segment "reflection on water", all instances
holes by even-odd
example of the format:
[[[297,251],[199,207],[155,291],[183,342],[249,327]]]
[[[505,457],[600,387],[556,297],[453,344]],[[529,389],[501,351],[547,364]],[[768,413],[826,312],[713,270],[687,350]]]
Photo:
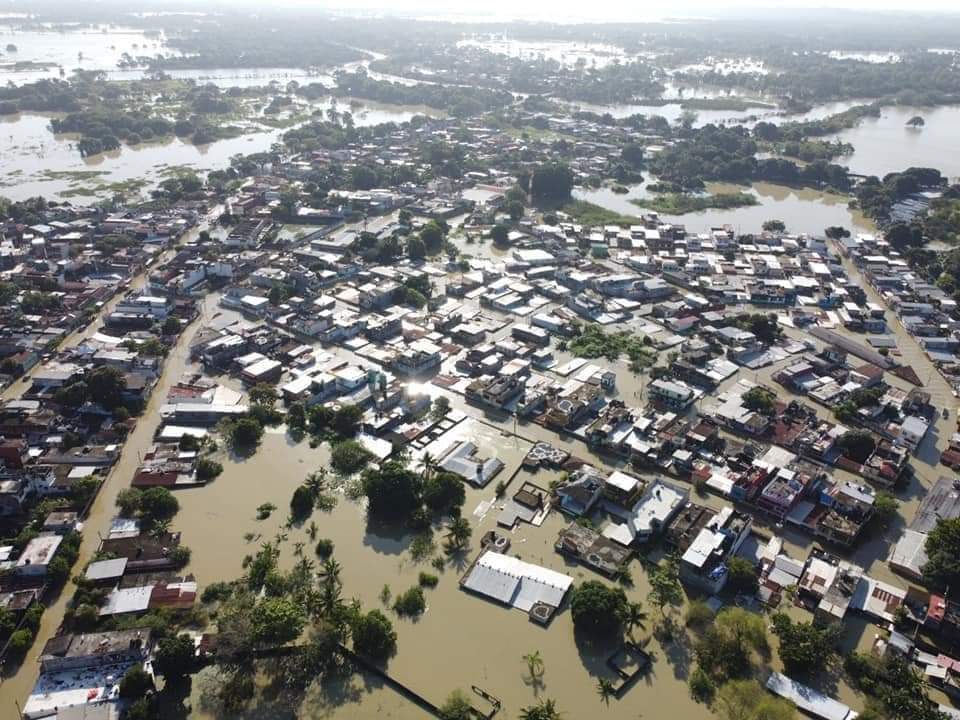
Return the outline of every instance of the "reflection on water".
[[[714,226],[730,224],[740,233],[758,232],[763,222],[773,218],[784,220],[789,231],[822,234],[826,227],[837,225],[868,232],[875,228],[861,213],[848,209],[848,197],[823,193],[810,189],[798,189],[767,183],[755,183],[750,187],[710,182],[707,188],[709,192],[745,192],[754,196],[760,204],[740,208],[708,210],[676,216],[660,214],[661,221],[685,225],[689,232],[705,232]],[[642,185],[628,186],[629,194],[618,194],[608,187],[588,190],[580,188],[574,189],[574,196],[622,214],[638,215],[646,211],[629,200],[648,198],[649,194]]]

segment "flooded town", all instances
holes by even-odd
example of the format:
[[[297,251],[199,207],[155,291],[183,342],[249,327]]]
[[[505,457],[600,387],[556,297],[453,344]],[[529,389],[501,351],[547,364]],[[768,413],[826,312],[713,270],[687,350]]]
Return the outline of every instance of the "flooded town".
[[[512,719],[689,717],[698,720],[946,720],[960,712],[960,401],[960,14],[934,5],[883,14],[842,2],[748,14],[743,7],[624,17],[603,5],[545,19],[542,4],[472,10],[342,7],[98,3],[91,6],[0,1],[0,718],[71,720],[281,718]]]

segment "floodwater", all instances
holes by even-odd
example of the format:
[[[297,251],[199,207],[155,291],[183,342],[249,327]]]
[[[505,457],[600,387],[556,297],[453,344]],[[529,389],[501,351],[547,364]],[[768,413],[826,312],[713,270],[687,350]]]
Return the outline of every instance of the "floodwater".
[[[160,141],[152,141],[82,158],[76,147],[76,137],[69,135],[55,135],[49,128],[50,115],[24,114],[0,116],[0,140],[7,149],[0,157],[0,195],[16,200],[39,195],[60,197],[81,204],[112,195],[114,191],[108,184],[142,180],[150,187],[158,183],[174,168],[191,168],[199,173],[226,168],[235,155],[268,151],[288,129],[271,128],[258,124],[244,123],[251,132],[205,145],[195,145],[187,140],[173,137]],[[388,122],[405,123],[416,115],[438,115],[437,110],[424,106],[400,106],[337,97],[335,104],[340,112],[350,111],[356,126],[369,126]],[[327,97],[310,104],[309,108],[324,112],[334,105],[334,99]]]
[[[93,70],[114,70],[125,54],[135,58],[139,56],[171,56],[180,54],[167,47],[165,38],[161,31],[148,35],[139,29],[105,25],[72,29],[37,29],[23,30],[0,25],[0,83],[24,84],[42,79],[62,77],[61,68],[68,77],[74,69]],[[48,64],[47,68],[34,68],[21,70],[5,67],[12,63],[27,61]],[[17,46],[17,52],[7,52],[4,47],[11,43]]]
[[[457,47],[477,47],[493,53],[529,61],[541,59],[551,60],[568,67],[573,67],[579,64],[589,67],[601,68],[616,62],[625,62],[637,57],[630,55],[621,47],[600,43],[520,40],[502,36],[477,36],[457,42]]]
[[[664,645],[650,637],[650,627],[637,633],[654,653],[653,672],[605,708],[596,692],[597,679],[608,676],[604,653],[577,643],[566,607],[546,629],[530,622],[525,615],[459,590],[458,579],[475,554],[483,532],[496,527],[497,507],[482,512],[481,503],[493,500],[493,484],[484,490],[468,489],[464,513],[473,526],[473,539],[467,556],[445,567],[438,588],[426,591],[428,611],[416,621],[393,618],[398,635],[398,654],[389,662],[389,673],[437,704],[453,689],[478,686],[502,700],[501,718],[511,718],[538,697],[554,699],[567,717],[592,717],[601,712],[614,719],[676,715],[697,720],[710,718],[709,710],[691,700],[685,680],[692,664],[690,637]],[[310,559],[313,545],[303,527],[282,529],[292,491],[311,472],[328,463],[328,449],[290,440],[282,428],[268,430],[257,453],[242,459],[220,452],[224,473],[205,487],[177,492],[181,510],[173,523],[193,552],[189,568],[202,585],[239,576],[243,557],[280,533],[286,533],[281,564],[291,566],[299,542]],[[369,522],[362,503],[343,497],[331,513],[314,513],[319,537],[332,539],[342,570],[345,597],[357,597],[366,608],[382,607],[380,596],[385,584],[394,596],[416,584],[420,571],[435,572],[428,560],[417,563],[410,554],[411,534]],[[530,423],[515,423],[504,414],[466,406],[462,398],[428,384],[430,394],[447,394],[454,408],[467,411],[469,418],[427,449],[436,456],[445,445],[466,437],[477,442],[482,456],[496,455],[506,466],[496,480],[511,480],[508,495],[527,479],[545,488],[558,474],[543,470],[533,475],[517,468],[532,441],[547,440],[602,467],[612,468],[623,463],[591,455],[584,444]],[[311,689],[301,707],[278,706],[263,698],[256,699],[246,718],[423,718],[425,713],[362,673],[343,686]],[[169,387],[197,367],[187,363],[186,348],[198,328],[222,311],[211,294],[203,304],[202,319],[182,334],[145,415],[124,449],[123,456],[92,510],[79,568],[94,550],[96,532],[107,528],[116,495],[132,475],[140,454],[149,446],[158,421],[156,413]],[[551,513],[541,528],[523,525],[509,535],[513,554],[572,576],[577,584],[596,575],[564,560],[552,546],[565,521],[558,513]],[[917,478],[901,496],[903,517],[911,517],[924,491],[939,474],[935,445],[950,432],[951,419],[937,418],[935,430],[922,446],[916,460]],[[917,346],[899,327],[893,327],[903,362],[917,367],[938,406],[951,407],[949,388],[932,370]],[[47,613],[40,636],[21,673],[3,685],[0,696],[23,699],[35,678],[35,656],[62,616],[65,598]],[[192,717],[227,720],[211,700],[218,686],[212,672],[203,673],[193,682]],[[853,556],[877,578],[903,584],[886,566],[889,540],[870,542]],[[602,359],[593,362],[618,371],[618,396],[633,404],[642,395],[646,378],[629,374],[623,361],[611,363]],[[856,619],[846,627],[846,645],[865,649],[877,629]],[[804,558],[814,542],[801,533],[779,529],[792,556]],[[538,650],[546,663],[541,685],[527,678],[522,655]],[[644,571],[636,560],[630,565],[635,587],[626,590],[631,599],[645,601],[649,589]],[[841,682],[835,696],[857,707],[863,701]],[[738,376],[766,382],[782,364]],[[278,508],[268,520],[255,520],[256,507],[270,501]],[[716,507],[723,503],[713,496],[697,500]],[[647,606],[651,626],[657,618],[657,609]],[[438,529],[434,539],[441,555],[442,530]],[[558,362],[566,362],[570,354],[556,351]],[[495,338],[510,333],[507,325]],[[220,379],[235,387],[235,379]]]
[[[608,105],[602,105],[580,102],[572,102],[568,104],[572,111],[585,111],[600,114],[608,114],[618,119],[629,117],[633,115],[662,116],[672,123],[678,122],[688,115],[695,117],[693,127],[701,127],[710,123],[717,124],[742,123],[775,112],[775,108],[754,107],[745,110],[685,109],[680,102],[671,102],[659,104],[628,103]],[[686,94],[688,98],[717,97],[716,95],[701,92],[700,89],[692,89]]]
[[[732,224],[738,233],[757,232],[765,220],[779,219],[785,222],[789,231],[821,234],[826,227],[838,225],[863,231],[873,231],[874,225],[859,212],[848,209],[849,198],[808,189],[801,189],[759,182],[749,186],[718,183],[708,183],[707,190],[712,193],[746,192],[756,197],[760,204],[733,209],[715,209],[675,216],[660,214],[661,219],[666,222],[682,224],[691,232],[705,232],[716,225]],[[613,211],[629,215],[638,215],[645,210],[629,200],[650,197],[644,185],[631,185],[629,194],[618,194],[608,187],[593,189],[574,189],[574,198],[591,202]]]
[[[886,173],[900,171],[910,167],[935,167],[950,178],[960,177],[960,133],[956,132],[960,124],[960,106],[943,106],[934,108],[902,107],[884,107],[880,118],[864,118],[858,126],[841,132],[834,138],[853,145],[854,153],[835,161],[849,167],[852,172],[881,177]],[[915,116],[923,117],[925,124],[922,128],[907,127],[906,123]]]

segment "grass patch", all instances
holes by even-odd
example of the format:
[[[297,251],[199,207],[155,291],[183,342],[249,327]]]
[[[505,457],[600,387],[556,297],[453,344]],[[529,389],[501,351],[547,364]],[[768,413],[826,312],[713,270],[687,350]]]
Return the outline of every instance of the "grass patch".
[[[662,214],[677,215],[711,209],[727,209],[750,206],[759,204],[755,196],[744,192],[734,192],[732,193],[720,193],[705,195],[695,195],[684,193],[669,193],[658,195],[651,199],[631,199],[631,203],[657,212]]]
[[[582,200],[572,200],[561,208],[563,212],[567,213],[573,220],[584,225],[630,225],[643,224],[639,216],[626,215],[607,209],[593,203]]]

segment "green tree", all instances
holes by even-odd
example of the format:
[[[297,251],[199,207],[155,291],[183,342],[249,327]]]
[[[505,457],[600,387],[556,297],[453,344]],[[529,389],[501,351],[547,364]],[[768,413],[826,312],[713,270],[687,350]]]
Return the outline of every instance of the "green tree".
[[[516,201],[510,201],[507,206],[507,211],[511,221],[518,222],[523,216],[525,209],[522,202]]]
[[[725,609],[718,613],[712,625],[708,627],[695,647],[694,652],[700,667],[713,678],[722,681],[732,678],[742,677],[749,672],[754,653],[767,653],[769,646],[766,634],[766,628],[763,617],[740,608],[732,607]]]
[[[119,697],[125,700],[137,700],[146,696],[147,693],[153,690],[154,684],[151,675],[147,673],[141,665],[137,664],[130,668],[124,675],[119,684]]]
[[[599,638],[613,636],[620,631],[628,603],[626,595],[620,587],[611,587],[599,581],[591,580],[581,584],[572,591],[570,606],[572,619],[575,629],[591,637]]]
[[[132,518],[139,514],[142,491],[136,488],[126,488],[119,491],[114,504],[119,508],[121,517]]]
[[[574,182],[574,177],[570,168],[565,165],[557,163],[549,163],[536,168],[529,180],[528,190],[535,203],[557,203],[569,200]]]
[[[218,462],[208,458],[202,458],[197,461],[196,468],[196,472],[197,478],[204,481],[213,479],[219,476],[223,471],[223,466]]]
[[[258,383],[250,389],[249,394],[250,401],[255,404],[272,407],[278,398],[277,392],[274,386],[268,383]]]
[[[122,395],[126,387],[126,381],[124,373],[117,368],[109,366],[99,366],[86,374],[85,381],[90,399],[108,409],[114,409],[122,403]]]
[[[250,614],[250,621],[251,639],[254,643],[267,647],[275,647],[283,645],[292,641],[299,637],[306,622],[306,618],[302,609],[294,599],[289,597],[268,597],[257,602]]]
[[[535,679],[542,676],[545,668],[543,659],[539,649],[530,653],[523,654],[522,659],[527,667],[527,671],[530,678]]]
[[[421,506],[422,480],[421,476],[396,460],[388,460],[379,468],[366,470],[362,477],[363,491],[368,500],[368,508],[371,515],[384,519],[393,519],[410,518],[415,510]]]
[[[305,484],[297,487],[292,495],[290,504],[292,517],[298,521],[304,520],[314,511],[316,497]]]
[[[191,636],[184,634],[176,636],[161,638],[157,646],[154,665],[155,670],[169,681],[181,678],[193,672],[196,666],[196,650],[194,642]]]
[[[12,657],[18,658],[22,658],[31,647],[34,641],[34,637],[30,630],[22,629],[14,632],[10,635],[8,643],[8,651]]]
[[[452,551],[459,551],[466,548],[472,535],[472,529],[469,522],[465,518],[457,516],[453,518],[447,525],[447,530],[446,537],[448,545],[448,549]]]
[[[428,255],[437,255],[442,249],[446,233],[441,225],[434,220],[430,220],[420,231],[420,238],[423,243]]]
[[[757,592],[758,586],[758,577],[756,569],[753,564],[744,558],[734,557],[727,562],[728,579],[726,585],[733,593],[740,594],[753,595]]]
[[[407,251],[408,257],[412,260],[421,260],[425,258],[427,254],[427,248],[422,238],[415,235],[410,235],[407,239]]]
[[[864,462],[868,459],[875,449],[876,443],[874,436],[870,431],[857,429],[848,431],[838,438],[836,442],[837,447],[848,457],[860,463]]]
[[[773,616],[773,633],[779,637],[779,653],[787,673],[805,675],[815,674],[826,668],[835,655],[835,648],[839,634],[839,628],[836,624],[820,627],[810,623],[792,621],[789,616],[783,613],[778,613]]]
[[[925,544],[925,550],[927,557],[927,561],[922,570],[925,582],[938,589],[960,586],[960,517],[951,519],[938,519],[936,525],[928,535]]]
[[[762,229],[767,232],[776,233],[782,233],[786,231],[786,226],[783,221],[776,219],[770,219],[762,223]]]
[[[304,430],[306,427],[307,416],[304,404],[300,402],[292,402],[288,408],[287,423],[290,428],[296,430]]]
[[[764,388],[758,386],[752,388],[745,393],[742,398],[744,407],[749,410],[757,412],[764,415],[772,415],[775,410],[775,396],[770,392]]]
[[[351,439],[338,442],[334,444],[331,453],[331,465],[335,471],[341,475],[353,475],[365,467],[373,456],[361,443]]]
[[[358,614],[352,624],[352,634],[354,650],[376,662],[384,662],[396,652],[397,636],[389,619],[380,610],[374,609],[365,614]]]
[[[178,318],[171,316],[167,317],[162,325],[162,334],[166,336],[172,336],[178,334],[180,330],[180,322]]]
[[[338,435],[344,438],[354,437],[360,430],[363,417],[363,411],[359,406],[351,404],[347,404],[338,409],[334,415],[332,424],[333,428]]]
[[[458,475],[447,472],[438,472],[430,475],[423,481],[423,500],[426,506],[435,512],[439,513],[461,508],[465,501],[465,491],[463,482]]]
[[[139,503],[140,515],[149,522],[158,522],[172,518],[179,510],[179,503],[171,491],[163,487],[152,487],[142,492]]]
[[[717,693],[716,707],[719,715],[725,720],[790,720],[796,716],[794,706],[790,702],[776,697],[765,691],[756,680],[733,680],[720,687]]]
[[[508,244],[509,229],[506,225],[498,224],[491,229],[491,235],[492,239],[495,244],[503,246]]]
[[[231,442],[238,448],[253,448],[257,446],[262,438],[264,430],[262,424],[252,417],[243,417],[232,424],[230,435]]]
[[[671,554],[662,563],[655,565],[648,570],[648,579],[651,589],[648,595],[648,599],[659,608],[662,616],[667,605],[680,605],[683,601],[683,593],[679,578],[679,560]]]
[[[623,619],[627,635],[634,642],[634,632],[638,627],[641,631],[646,629],[647,614],[643,609],[642,603],[638,602],[629,602],[624,610]]]

